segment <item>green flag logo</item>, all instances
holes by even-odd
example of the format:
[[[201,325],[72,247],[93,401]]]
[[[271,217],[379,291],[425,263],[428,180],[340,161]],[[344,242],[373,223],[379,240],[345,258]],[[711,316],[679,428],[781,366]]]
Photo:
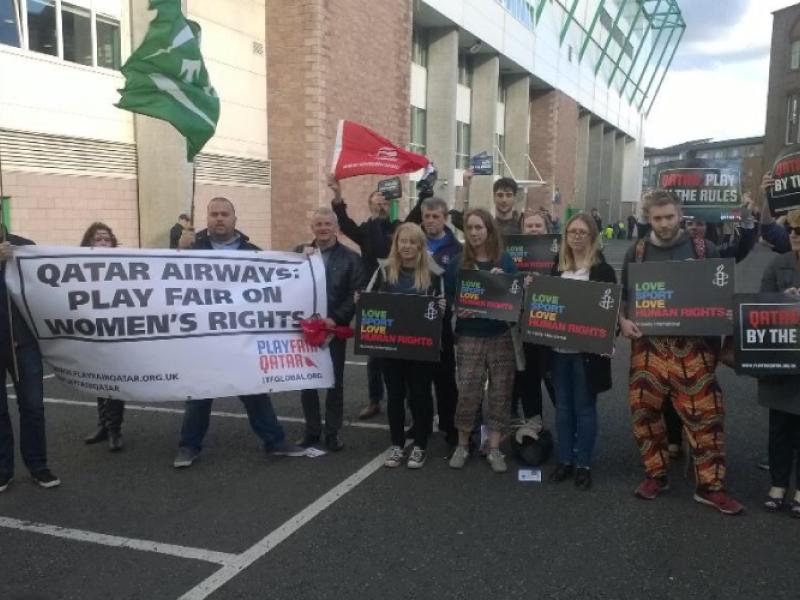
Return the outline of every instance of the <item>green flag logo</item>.
[[[180,0],[150,0],[149,9],[158,11],[141,45],[132,54],[121,70],[126,79],[125,87],[120,92],[121,98],[116,107],[168,121],[187,139],[187,159],[191,162],[214,134],[219,117],[220,101],[210,82],[200,49],[200,28],[197,23],[187,20],[182,13]]]

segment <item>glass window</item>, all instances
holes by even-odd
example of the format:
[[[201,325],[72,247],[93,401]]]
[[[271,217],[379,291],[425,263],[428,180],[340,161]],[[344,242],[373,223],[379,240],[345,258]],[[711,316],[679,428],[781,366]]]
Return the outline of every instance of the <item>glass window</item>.
[[[93,66],[92,48],[91,19],[90,11],[62,2],[62,22],[63,56],[64,60],[84,65]]]
[[[456,161],[456,168],[467,170],[470,166],[470,125],[459,121],[457,121],[457,138]]]
[[[420,28],[414,27],[412,35],[412,61],[413,63],[423,67],[427,67],[427,56],[428,52],[427,43],[427,37],[425,31]]]
[[[118,22],[108,18],[98,16],[96,20],[97,26],[97,66],[115,70],[119,70],[121,66],[121,45],[120,26]]]
[[[20,0],[0,0],[0,44],[3,44],[20,48],[22,44],[22,25]]]
[[[56,28],[55,0],[27,0],[28,37],[30,50],[54,56],[58,55]]]
[[[411,106],[411,127],[409,149],[414,152],[425,155],[426,151],[426,110]]]
[[[787,113],[786,134],[785,145],[791,145],[800,142],[800,129],[798,126],[798,121],[800,106],[800,97],[797,93],[789,96],[787,103]]]
[[[791,54],[790,67],[792,70],[796,70],[800,69],[800,40],[797,40],[792,43],[791,48]]]

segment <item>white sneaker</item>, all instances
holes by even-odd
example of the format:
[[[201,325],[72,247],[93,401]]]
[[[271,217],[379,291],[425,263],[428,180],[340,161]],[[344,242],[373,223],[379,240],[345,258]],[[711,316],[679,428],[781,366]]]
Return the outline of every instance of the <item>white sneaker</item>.
[[[467,460],[469,456],[469,452],[467,447],[459,445],[454,451],[449,462],[449,467],[456,469],[461,469],[464,467]]]
[[[504,456],[497,448],[492,448],[489,452],[487,456],[487,460],[491,467],[493,472],[498,473],[504,473],[507,471],[507,467]]]
[[[406,466],[410,469],[419,469],[423,467],[426,459],[426,451],[417,446],[414,446],[411,452]]]
[[[384,466],[388,468],[394,468],[398,467],[402,464],[403,458],[403,449],[399,446],[392,446],[390,449],[384,462]]]

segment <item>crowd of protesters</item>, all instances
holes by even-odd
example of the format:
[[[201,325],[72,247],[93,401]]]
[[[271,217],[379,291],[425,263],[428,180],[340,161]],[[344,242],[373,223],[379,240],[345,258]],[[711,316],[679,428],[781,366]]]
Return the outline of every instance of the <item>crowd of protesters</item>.
[[[511,178],[500,178],[493,185],[494,214],[481,208],[453,210],[428,187],[421,187],[419,201],[404,223],[390,218],[390,203],[377,191],[367,199],[371,217],[359,225],[348,214],[339,183],[331,177],[332,203],[313,212],[310,222],[311,239],[296,246],[295,253],[319,254],[325,266],[328,308],[326,323],[332,327],[350,324],[362,290],[435,296],[444,318],[439,362],[370,358],[367,368],[368,401],[358,418],[374,418],[386,398],[391,445],[384,466],[419,469],[424,466],[435,420],[450,449],[449,467],[463,470],[473,454],[483,454],[492,471],[503,474],[508,468],[502,446],[510,429],[523,429],[536,439],[547,431],[542,416],[543,386],[555,407],[556,463],[548,479],[557,483],[572,479],[579,490],[589,490],[598,428],[597,395],[611,389],[611,357],[521,342],[517,324],[479,317],[467,310],[454,311],[459,269],[478,270],[496,274],[515,274],[516,265],[504,248],[504,235],[548,235],[555,230],[547,209],[516,211],[520,186]],[[720,339],[643,335],[624,302],[619,319],[619,334],[632,342],[628,394],[634,436],[641,453],[645,476],[633,493],[643,500],[653,500],[669,488],[668,464],[681,453],[682,435],[686,435],[696,478],[695,500],[726,514],[740,514],[744,507],[725,490],[724,397],[716,376],[722,343]],[[776,252],[764,274],[760,290],[800,297],[800,211],[789,212],[784,225],[776,223],[766,208],[757,211],[749,200],[736,227],[683,219],[680,201],[671,193],[656,189],[643,195],[638,214],[618,223],[623,238],[637,236],[624,257],[620,282],[627,297],[629,264],[728,257],[742,261],[760,238]],[[48,468],[43,399],[43,365],[37,342],[13,304],[0,303],[0,357],[15,386],[20,418],[20,448],[25,466],[41,487],[56,487],[61,481]],[[329,343],[335,383],[325,397],[324,423],[317,389],[301,392],[306,431],[296,443],[289,442],[266,393],[241,397],[251,426],[269,455],[300,456],[319,443],[332,453],[342,450],[345,342],[336,338]],[[771,484],[762,506],[771,512],[786,509],[800,518],[800,491],[790,492],[792,471],[800,479],[800,375],[759,377],[758,400],[769,409],[769,467]],[[567,218],[551,275],[567,279],[616,283],[618,277],[602,253],[603,224],[597,209]],[[217,197],[207,205],[207,229],[194,233],[188,215],[182,215],[170,234],[170,247],[224,251],[258,250],[238,228],[234,203]],[[185,469],[199,458],[211,417],[212,399],[187,401],[174,466]],[[106,441],[111,452],[122,450],[123,401],[97,398],[98,428],[84,440],[88,445]],[[0,492],[7,490],[14,473],[14,442],[5,386],[0,393]],[[109,226],[96,222],[88,228],[80,245],[88,247],[117,247],[117,240]],[[14,246],[34,243],[4,231],[0,262],[12,257]],[[473,175],[467,170],[458,203],[465,205]],[[359,248],[359,254],[340,241],[342,234]],[[411,427],[406,431],[406,408],[411,412]]]

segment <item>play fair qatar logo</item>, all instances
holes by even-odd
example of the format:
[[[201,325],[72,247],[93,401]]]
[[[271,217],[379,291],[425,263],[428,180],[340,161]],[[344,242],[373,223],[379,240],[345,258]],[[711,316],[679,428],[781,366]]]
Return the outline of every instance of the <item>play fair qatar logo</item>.
[[[319,369],[318,365],[310,356],[321,350],[308,344],[300,338],[290,338],[288,339],[270,339],[257,341],[257,347],[259,363],[259,368],[265,373],[276,371],[292,370]]]

